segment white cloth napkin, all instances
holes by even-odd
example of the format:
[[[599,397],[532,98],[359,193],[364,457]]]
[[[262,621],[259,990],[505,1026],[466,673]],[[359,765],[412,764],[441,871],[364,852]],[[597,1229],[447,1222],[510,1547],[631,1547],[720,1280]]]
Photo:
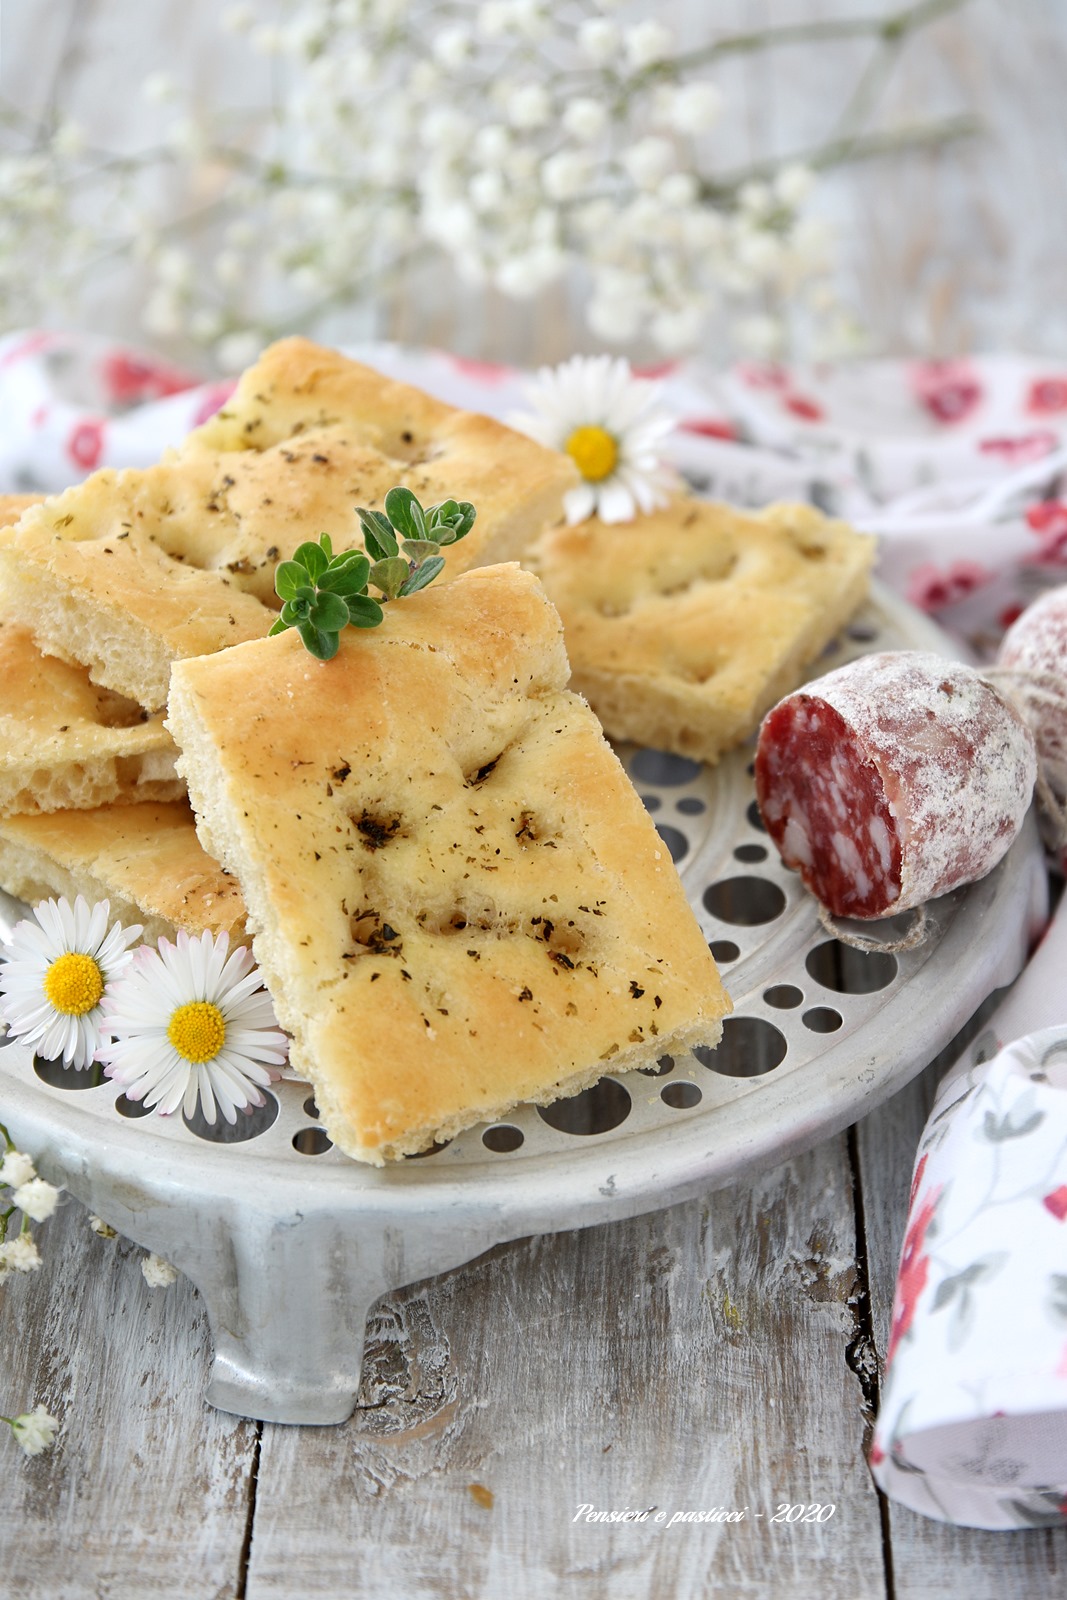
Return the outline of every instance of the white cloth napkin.
[[[872,1471],[886,1493],[934,1517],[992,1529],[1060,1525],[1067,1517],[1067,898],[1032,961],[982,1040],[946,1078],[920,1145],[892,1328],[885,1392],[872,1454]],[[700,492],[749,506],[780,498],[805,499],[881,535],[880,577],[915,604],[938,614],[979,659],[990,659],[1005,628],[1044,588],[1067,582],[1067,365],[1003,356],[951,362],[880,362],[818,371],[755,363],[716,373],[696,363],[660,367],[665,402],[680,423],[670,446],[676,463]],[[58,491],[99,466],[147,465],[226,402],[232,382],[200,383],[162,362],[90,337],[33,331],[0,338],[0,492]],[[523,373],[430,351],[375,344],[351,353],[462,406],[501,416],[523,408]]]

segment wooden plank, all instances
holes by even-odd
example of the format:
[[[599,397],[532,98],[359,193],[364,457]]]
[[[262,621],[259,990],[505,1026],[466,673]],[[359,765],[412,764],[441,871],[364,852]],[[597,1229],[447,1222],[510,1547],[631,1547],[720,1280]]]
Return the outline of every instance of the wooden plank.
[[[877,1600],[885,1596],[878,1506],[860,1451],[864,1427],[861,1387],[845,1360],[855,1335],[852,1195],[845,1140],[840,1137],[759,1182],[632,1221],[502,1246],[465,1268],[385,1299],[375,1316],[358,1414],[341,1429],[264,1429],[247,1600],[401,1594],[408,1600],[505,1595],[514,1599],[728,1595],[733,1598],[788,1593],[817,1567],[823,1593]],[[772,1525],[779,1503],[834,1504],[837,1512],[823,1524]],[[747,1508],[741,1523],[655,1524],[654,1513]],[[601,1511],[653,1508],[647,1522],[610,1525],[574,1519],[583,1504]]]
[[[0,1344],[5,1353],[1,1410],[20,1411],[41,1402],[60,1418],[62,1430],[51,1453],[25,1459],[12,1441],[3,1442],[6,1510],[0,1521],[0,1588],[5,1600],[146,1600],[229,1600],[238,1590],[258,1425],[212,1410],[202,1401],[209,1356],[207,1319],[196,1294],[183,1278],[165,1290],[149,1290],[139,1266],[144,1252],[125,1242],[99,1239],[88,1227],[86,1209],[72,1200],[37,1231],[45,1264],[34,1277],[9,1280],[1,1291]]]
[[[1067,1529],[991,1532],[947,1526],[889,1502],[894,1600],[955,1600],[964,1593],[971,1600],[1062,1600],[1067,1574]],[[903,1092],[858,1125],[857,1140],[863,1191],[874,1331],[881,1369],[888,1335],[896,1273],[906,1220],[908,1197],[914,1155],[944,1063],[939,1061]]]

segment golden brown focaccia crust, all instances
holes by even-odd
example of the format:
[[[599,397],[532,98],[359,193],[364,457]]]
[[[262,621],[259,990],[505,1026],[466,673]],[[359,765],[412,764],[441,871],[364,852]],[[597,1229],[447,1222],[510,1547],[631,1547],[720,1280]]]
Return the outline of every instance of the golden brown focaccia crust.
[[[711,762],[753,732],[765,710],[793,687],[864,599],[876,542],[804,505],[775,505],[755,514],[679,495],[665,509],[608,527],[595,518],[575,527],[555,526],[542,537],[527,559],[562,616],[575,689],[586,697],[609,735]]]
[[[85,669],[39,653],[26,627],[0,621],[0,815],[92,808],[118,801],[177,800],[184,794],[184,783],[175,772],[175,748],[159,714],[150,715],[132,701],[92,684]]]
[[[577,480],[572,461],[487,418],[464,413],[300,338],[275,344],[243,378],[230,404],[159,465],[144,470],[104,471],[24,515],[14,536],[0,550],[0,611],[29,625],[42,650],[87,665],[94,680],[156,710],[165,704],[171,662],[266,635],[275,615],[274,570],[302,542],[328,530],[337,550],[363,546],[356,506],[380,507],[389,488],[406,483],[426,504],[452,497],[472,500],[479,514],[472,533],[445,553],[449,573],[518,552],[559,516],[563,493]]]
[[[143,924],[146,938],[173,937],[179,927],[190,933],[227,931],[234,940],[244,940],[244,905],[237,882],[206,854],[198,839],[192,814],[185,801],[168,804],[112,805],[95,810],[0,818],[0,888],[30,903],[58,894],[72,900],[80,893],[91,903],[108,898],[113,916],[125,925]]]
[[[175,749],[158,716],[149,719],[138,705],[91,684],[85,670],[40,654],[28,630],[16,623],[0,624],[0,815],[98,806],[120,799],[172,800],[184,794],[184,784],[174,769]],[[0,531],[11,526],[40,496],[0,496]]]
[[[293,1034],[292,1063],[312,1081],[329,1137],[353,1157],[374,1163],[418,1150],[525,1100],[544,1103],[696,1043],[716,1043],[729,1002],[667,851],[586,704],[565,689],[569,672],[558,619],[535,578],[509,565],[479,569],[387,609],[386,622],[371,634],[349,629],[333,662],[314,661],[294,632],[175,666],[168,717],[205,843],[241,881],[257,954],[283,1026]]]

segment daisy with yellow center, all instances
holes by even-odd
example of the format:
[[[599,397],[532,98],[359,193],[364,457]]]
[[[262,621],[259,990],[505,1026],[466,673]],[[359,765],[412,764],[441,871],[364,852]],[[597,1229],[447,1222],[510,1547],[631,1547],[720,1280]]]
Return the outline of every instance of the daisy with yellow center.
[[[286,1061],[288,1038],[278,1029],[272,1003],[249,951],[241,946],[230,952],[227,934],[191,936],[179,931],[176,945],[162,938],[156,951],[142,946],[123,980],[110,992],[105,1007],[105,1032],[111,1035],[98,1051],[108,1076],[124,1087],[127,1098],[167,1115],[180,1109],[191,1118],[199,1102],[205,1119],[213,1124],[220,1108],[227,1122],[236,1123],[236,1111],[263,1104],[261,1091]]]
[[[4,960],[0,968],[0,1016],[16,1041],[34,1049],[37,1056],[80,1070],[90,1067],[98,1048],[106,992],[132,959],[128,947],[140,937],[141,927],[109,926],[110,903],[101,900],[91,909],[80,895],[72,907],[66,899],[41,901],[31,917],[16,924],[4,949]]]
[[[536,413],[510,416],[507,421],[542,444],[570,455],[583,481],[564,496],[566,521],[574,525],[596,515],[603,523],[622,523],[668,502],[671,479],[660,467],[658,452],[661,440],[672,429],[672,420],[657,406],[661,386],[635,378],[626,360],[603,356],[575,357],[553,369],[543,368],[525,391]]]

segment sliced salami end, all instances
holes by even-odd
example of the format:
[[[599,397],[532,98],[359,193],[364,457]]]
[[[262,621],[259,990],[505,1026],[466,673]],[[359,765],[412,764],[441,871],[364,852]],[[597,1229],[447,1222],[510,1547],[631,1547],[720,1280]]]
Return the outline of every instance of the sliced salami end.
[[[1029,806],[1037,773],[1033,737],[1016,708],[970,667],[919,651],[870,654],[834,671],[780,702],[765,719],[760,731],[755,767],[757,798],[767,831],[785,860],[833,915],[873,919],[912,908],[988,873],[1010,847]]]
[[[800,692],[779,703],[764,721],[755,767],[757,800],[766,826],[786,865],[799,871],[803,881],[832,914],[839,917],[878,918],[895,910],[901,891],[901,848],[880,772],[846,719],[822,698]]]

